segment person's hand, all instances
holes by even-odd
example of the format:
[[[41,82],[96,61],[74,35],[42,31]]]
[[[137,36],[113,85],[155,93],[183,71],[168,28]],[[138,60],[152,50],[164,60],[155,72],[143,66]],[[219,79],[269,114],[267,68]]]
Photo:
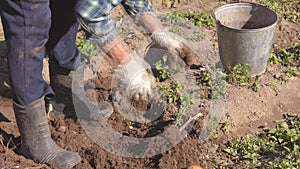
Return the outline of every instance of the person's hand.
[[[126,91],[127,92],[128,92],[129,97],[133,97],[135,100],[139,100],[140,98],[145,99],[151,94],[153,85],[154,85],[155,81],[155,79],[152,73],[150,65],[141,58],[135,54],[133,54],[126,62],[118,66],[117,72],[119,75],[121,82],[125,85]]]
[[[194,62],[197,57],[197,54],[186,44],[185,39],[181,37],[176,34],[162,29],[162,30],[154,32],[153,32],[151,37],[154,42],[160,46],[167,49],[172,55],[178,56],[185,61],[185,63],[189,66],[191,66]]]

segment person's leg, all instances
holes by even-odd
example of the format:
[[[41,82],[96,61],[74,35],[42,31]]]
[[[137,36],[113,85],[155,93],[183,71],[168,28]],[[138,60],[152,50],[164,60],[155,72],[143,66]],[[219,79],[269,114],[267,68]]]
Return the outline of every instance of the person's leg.
[[[8,48],[8,53],[7,53],[11,84],[13,92],[13,104],[14,112],[21,137],[21,147],[19,152],[26,157],[34,160],[40,163],[51,163],[57,168],[69,168],[74,166],[82,160],[79,155],[73,152],[67,151],[61,148],[52,140],[45,108],[44,96],[50,95],[53,93],[46,82],[43,79],[42,72],[44,53],[44,46],[47,41],[50,24],[50,17],[49,0],[2,0],[0,5],[1,7],[1,17],[3,22],[4,30]]]
[[[13,96],[13,100],[20,105],[26,105],[40,98],[45,95],[52,95],[53,93],[49,85],[44,80],[42,76],[43,61],[44,55],[44,46],[47,41],[50,24],[50,16],[51,14],[48,5],[48,0],[32,1],[17,1],[3,0],[1,3],[1,16],[5,35],[6,43],[8,48],[7,59],[9,70],[9,74]],[[36,8],[32,8],[33,5]]]
[[[55,98],[50,98],[50,100],[46,100],[46,103],[52,104],[54,113],[59,114],[64,114],[75,118],[75,111],[73,107],[72,94],[71,88],[72,84],[72,79],[71,70],[75,70],[79,65],[81,61],[80,53],[76,45],[76,36],[78,29],[79,25],[74,15],[74,10],[75,0],[50,0],[50,7],[52,15],[51,19],[52,21],[50,30],[49,35],[49,39],[46,45],[46,47],[49,58],[50,84],[55,93]]]
[[[50,59],[55,58],[58,62],[61,67],[71,70],[75,69],[79,66],[80,62],[80,53],[76,45],[76,36],[78,29],[79,24],[76,19],[74,13],[74,7],[76,0],[50,0],[50,7],[52,15],[51,20],[52,21],[50,30],[49,35],[49,39],[46,45],[46,48]]]

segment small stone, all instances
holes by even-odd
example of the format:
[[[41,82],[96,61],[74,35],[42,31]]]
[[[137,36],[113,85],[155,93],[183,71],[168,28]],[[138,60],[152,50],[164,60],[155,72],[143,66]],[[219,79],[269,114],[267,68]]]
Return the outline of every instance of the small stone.
[[[66,127],[64,126],[60,126],[57,130],[57,131],[65,133],[63,132],[66,132]]]
[[[274,76],[277,80],[278,78],[279,80],[280,76],[279,74],[275,74]]]
[[[208,151],[210,153],[215,154],[216,153],[219,146],[215,144],[213,144],[209,146]]]

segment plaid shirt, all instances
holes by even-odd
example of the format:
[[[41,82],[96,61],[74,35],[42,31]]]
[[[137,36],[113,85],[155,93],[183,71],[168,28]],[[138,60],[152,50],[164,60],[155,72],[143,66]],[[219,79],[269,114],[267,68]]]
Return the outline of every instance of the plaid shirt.
[[[85,30],[89,39],[89,40],[102,44],[106,44],[114,40],[118,35],[118,33],[115,22],[111,18],[110,16],[112,9],[121,3],[129,15],[130,15],[136,19],[144,12],[152,12],[154,11],[151,4],[149,0],[78,0],[75,9],[78,19],[81,25]]]

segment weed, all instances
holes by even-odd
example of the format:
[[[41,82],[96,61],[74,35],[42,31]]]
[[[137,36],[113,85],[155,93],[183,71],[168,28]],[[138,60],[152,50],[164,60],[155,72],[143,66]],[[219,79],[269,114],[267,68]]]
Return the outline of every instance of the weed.
[[[77,45],[78,48],[81,53],[85,55],[90,59],[95,55],[96,51],[95,46],[93,45],[94,44],[84,38],[82,39],[80,39],[76,41]]]
[[[181,91],[183,88],[181,84],[177,82],[172,82],[170,85],[169,91],[169,95],[168,102],[170,103],[174,103],[178,101],[181,97],[180,89]]]
[[[182,123],[184,113],[189,110],[191,105],[195,103],[194,99],[192,98],[191,97],[188,93],[184,93],[186,94],[180,94],[179,97],[180,101],[178,102],[180,102],[180,106],[176,113],[175,114],[175,124],[178,125]]]
[[[281,49],[276,55],[277,59],[276,57],[277,62],[274,62],[280,65],[287,66],[293,66],[295,64],[295,60],[298,59],[299,59],[300,49],[298,48],[292,48],[288,49]]]
[[[276,168],[280,169],[291,168],[299,168],[300,166],[300,118],[296,116],[291,117],[287,117],[281,120],[277,121],[276,127],[270,130],[265,132],[258,135],[248,135],[241,139],[237,139],[229,142],[228,147],[224,151],[230,155],[237,162],[242,161],[243,168],[265,168],[270,169]]]
[[[225,88],[226,90],[226,75],[219,70],[217,70],[216,73],[210,82],[211,88],[211,99],[217,99],[224,95],[226,91]]]
[[[280,50],[276,52],[272,51],[270,52],[268,64],[273,64],[278,66],[282,66],[283,71],[284,69],[285,75],[288,77],[283,77],[283,80],[288,80],[286,79],[295,76],[299,76],[299,70],[298,70],[300,59],[300,43],[298,42],[297,44],[296,42],[292,48],[284,49],[280,49]]]
[[[157,71],[158,71],[159,75],[158,77],[158,81],[162,81],[168,78],[169,77],[170,77],[169,67],[167,63],[167,57],[165,54],[163,57],[163,63],[160,59],[157,63],[154,64]]]
[[[274,81],[270,84],[270,88],[277,93],[275,94],[278,94],[278,88],[275,82]]]
[[[242,63],[237,65],[232,68],[228,68],[228,73],[226,77],[228,83],[229,82],[231,84],[237,84],[241,86],[246,86],[256,92],[258,92],[260,89],[259,81],[259,76],[256,76],[254,80],[253,84],[251,84],[253,80],[252,76],[251,75],[251,71],[252,69],[250,65],[246,63]]]
[[[273,0],[259,0],[259,3],[265,4],[266,5],[273,10],[278,12],[279,10],[280,12],[280,3],[279,5],[280,2]]]
[[[193,34],[190,39],[194,41],[200,41],[204,39],[206,35],[202,32],[198,31],[194,31],[196,32],[193,32]]]
[[[250,65],[246,63],[242,63],[230,68],[228,68],[228,73],[226,78],[229,83],[234,84],[239,84],[241,86],[247,86],[252,82],[252,78],[250,72],[251,74],[252,69]]]
[[[181,23],[186,23],[188,21],[187,18],[183,17],[181,12],[177,12],[173,13],[168,13],[166,16],[166,23],[169,24],[178,22]]]
[[[268,62],[269,64],[273,64],[278,65],[282,63],[282,61],[280,57],[278,57],[276,53],[275,54],[273,50],[272,49],[269,55],[269,58]]]
[[[217,99],[224,95],[226,91],[226,81],[232,85],[236,85],[245,86],[252,89],[253,91],[258,92],[260,89],[259,81],[259,76],[256,76],[253,83],[252,84],[253,79],[251,75],[251,66],[248,64],[242,63],[230,68],[229,66],[227,74],[222,73],[220,70],[214,71],[216,72],[212,75],[210,72],[206,71],[200,71],[200,79],[199,77],[200,82],[209,86],[210,88],[210,98],[213,99]]]
[[[299,76],[299,71],[297,67],[291,67],[287,70],[286,74],[288,77]]]
[[[259,4],[260,3],[267,5],[270,8],[277,12],[278,13],[283,16],[284,19],[291,22],[298,23],[300,22],[299,6],[299,2],[291,0],[283,0],[279,1],[275,0],[259,0]]]
[[[212,75],[209,71],[203,70],[205,71],[200,71],[200,79],[198,80],[202,81],[200,82],[208,85],[211,85]]]
[[[166,97],[169,104],[173,104],[176,105],[176,109],[174,113],[174,118],[175,124],[181,124],[185,112],[189,109],[191,105],[195,103],[194,99],[192,98],[191,97],[189,93],[184,92],[183,87],[179,82],[172,82],[169,84],[160,84],[159,87],[162,94]]]
[[[170,78],[171,74],[176,73],[178,70],[180,73],[183,68],[179,68],[181,67],[177,65],[175,65],[174,70],[171,70],[169,66],[166,64],[168,63],[167,56],[163,56],[163,59],[155,63],[155,67],[159,74],[157,77],[157,81],[160,82],[159,87],[161,94],[166,97],[169,104],[173,104],[176,105],[176,109],[174,113],[174,120],[176,125],[181,123],[183,119],[184,114],[190,107],[195,102],[193,98],[191,98],[190,94],[185,92],[184,90],[184,86],[180,83],[171,79],[171,82],[167,83],[162,82],[168,78]]]
[[[198,26],[205,26],[209,28],[211,28],[215,26],[215,23],[213,18],[209,10],[204,10],[197,13],[193,13],[185,14],[182,16],[189,19],[187,20],[189,20],[193,23]]]
[[[253,91],[258,92],[260,90],[259,81],[258,83],[259,76],[256,76],[253,84],[251,87]]]
[[[218,118],[214,115],[209,115],[209,119],[208,120],[210,125],[209,130],[210,130],[212,131],[211,134],[209,137],[209,140],[213,140],[217,138],[218,138],[220,131],[221,130],[217,129],[215,128],[217,128],[218,122]],[[216,129],[215,131],[214,129]],[[214,130],[214,132],[213,130],[212,132],[213,129]]]
[[[220,133],[220,130],[215,130],[217,131],[213,131],[209,137],[208,139],[211,141],[212,141],[218,138]]]
[[[221,129],[222,132],[227,132],[230,124],[226,121],[226,122],[219,123],[221,124],[220,130]]]
[[[185,22],[188,20],[192,22],[194,24],[198,26],[204,26],[208,28],[212,28],[215,27],[215,23],[213,18],[209,10],[203,10],[199,12],[189,13],[181,12],[177,12],[170,14],[168,14],[166,18],[168,23],[171,23],[179,21],[181,22]]]
[[[169,86],[165,84],[159,84],[159,88],[163,96],[167,96],[167,95],[169,92]]]
[[[213,131],[209,137],[209,138],[210,141],[214,140],[218,138],[220,133],[222,132],[225,133],[227,132],[229,127],[229,123],[227,122],[223,122],[219,123],[220,128],[219,126],[217,129],[217,119],[218,121],[217,117],[215,117],[213,116],[211,120],[212,120],[211,123],[212,127],[211,125],[211,129],[215,129],[215,131]]]
[[[211,66],[208,66],[210,70],[210,71],[204,69],[200,69],[199,76],[198,80],[199,80],[201,84],[209,87],[209,98],[213,99],[217,99],[224,95],[225,94],[226,82],[226,74],[224,74],[220,69],[212,70],[215,69]]]
[[[128,34],[128,29],[123,27],[119,27],[118,32],[119,32],[119,36],[123,38],[127,36]]]

